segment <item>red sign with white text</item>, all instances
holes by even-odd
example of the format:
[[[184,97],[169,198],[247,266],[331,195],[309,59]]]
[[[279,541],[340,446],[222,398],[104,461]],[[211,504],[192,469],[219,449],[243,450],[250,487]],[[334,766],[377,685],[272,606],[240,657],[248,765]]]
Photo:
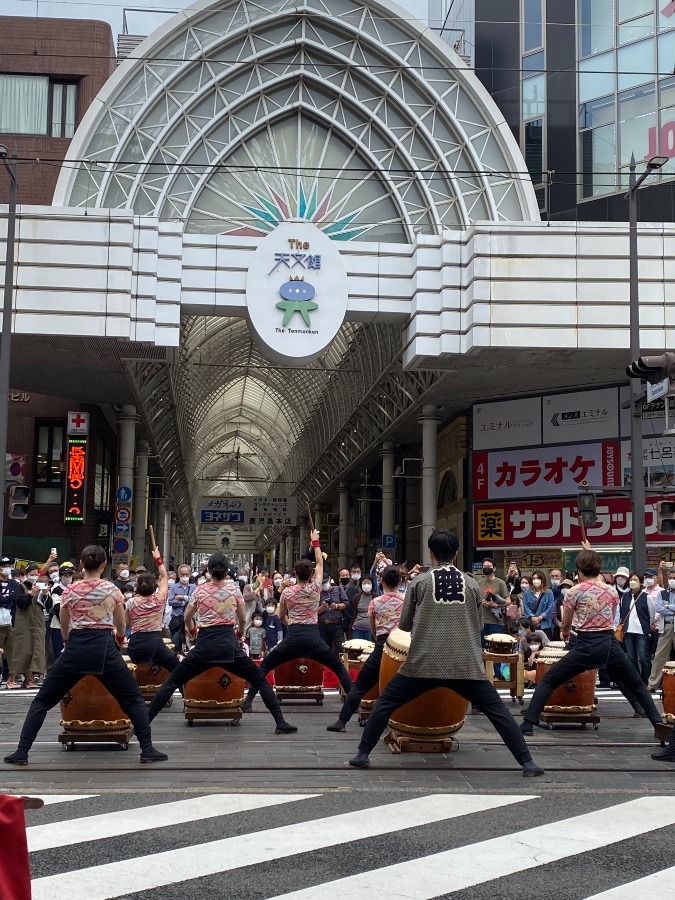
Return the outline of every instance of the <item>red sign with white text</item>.
[[[515,497],[527,497],[566,496],[588,485],[596,487],[614,487],[622,485],[620,444],[617,440],[593,443],[514,450],[510,449],[486,452],[474,452],[472,458],[473,486],[473,499],[478,500],[509,499]]]
[[[565,498],[531,502],[495,502],[474,504],[474,542],[477,548],[518,547],[552,547],[579,546],[582,538],[578,522],[577,498]],[[588,540],[597,545],[610,544],[628,546],[632,545],[632,518],[629,496],[602,497],[597,498],[597,525],[587,529]],[[656,503],[665,497],[648,498],[645,511],[647,541],[658,545],[675,544],[675,535],[662,535],[657,532]]]

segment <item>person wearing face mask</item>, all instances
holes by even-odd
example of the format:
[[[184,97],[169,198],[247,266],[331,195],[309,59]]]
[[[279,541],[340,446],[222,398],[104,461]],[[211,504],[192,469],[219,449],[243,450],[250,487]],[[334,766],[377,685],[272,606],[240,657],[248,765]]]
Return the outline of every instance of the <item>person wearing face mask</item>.
[[[661,723],[661,717],[639,674],[626,655],[614,634],[615,616],[619,600],[616,590],[607,584],[601,574],[603,567],[603,558],[592,550],[589,541],[584,541],[582,551],[577,555],[575,563],[579,574],[579,583],[573,588],[568,590],[564,599],[561,632],[561,638],[570,642],[570,649],[563,658],[552,666],[538,683],[521,725],[521,732],[526,735],[533,734],[533,727],[539,724],[539,717],[545,706],[552,691],[588,669],[606,668],[609,675],[629,701],[638,703],[653,725]]]
[[[536,659],[540,650],[549,644],[549,638],[544,632],[536,627],[531,618],[523,616],[519,619],[518,623],[519,651],[523,656],[525,668],[525,680],[533,682],[536,680]]]
[[[263,618],[261,613],[255,613],[253,617],[252,624],[247,628],[245,636],[249,651],[249,657],[254,660],[263,658],[267,649],[265,644],[266,630],[263,626]]]
[[[11,562],[6,556],[0,563],[0,650],[2,654],[1,662],[2,666],[1,673],[8,689],[16,688],[16,678],[10,672],[14,640],[14,625],[16,617],[17,601],[25,596],[25,589],[19,581],[11,578]]]
[[[12,656],[10,660],[10,677],[7,688],[15,688],[17,675],[24,675],[23,688],[31,688],[36,686],[36,678],[41,677],[46,669],[45,638],[45,611],[50,605],[50,585],[45,575],[38,576],[38,566],[31,562],[26,568],[26,589],[21,596],[17,596],[14,626]],[[10,580],[11,568],[4,564],[0,572],[3,579]]]
[[[280,599],[281,593],[283,589],[283,576],[279,572],[275,572],[273,579],[273,587],[272,596],[264,597],[265,601],[273,599],[275,603],[278,603]]]
[[[675,647],[675,630],[674,626],[675,614],[675,568],[669,568],[666,573],[666,587],[660,591],[655,603],[659,636],[651,673],[648,683],[648,689],[652,692],[657,691],[661,683],[664,665],[671,659],[671,653]]]
[[[531,588],[523,593],[523,599],[522,603],[524,616],[531,618],[535,626],[544,632],[551,639],[553,634],[554,600],[552,591],[548,589],[545,573],[537,569],[532,575],[530,581]]]
[[[624,631],[624,644],[627,655],[636,670],[640,673],[644,684],[648,684],[652,666],[649,651],[649,645],[651,629],[656,620],[656,611],[654,603],[643,586],[644,582],[637,573],[631,573],[629,580],[629,590],[623,593],[620,601],[619,620],[623,623]]]
[[[133,582],[131,579],[129,565],[126,563],[120,563],[117,568],[116,576],[113,580],[113,584],[123,593],[127,586],[131,588],[132,594],[134,587]]]
[[[73,581],[74,565],[68,561],[62,564],[58,570],[59,580],[53,587],[51,591],[51,604],[49,628],[51,644],[53,651],[55,661],[62,651],[64,646],[61,632],[60,611],[60,606],[61,598],[65,590]]]
[[[333,651],[338,659],[345,640],[345,633],[343,623],[344,612],[347,607],[347,598],[340,586],[331,584],[330,575],[324,573],[320,602],[318,610],[318,621],[320,637]]]
[[[372,640],[372,634],[368,609],[373,598],[373,583],[370,576],[364,576],[361,582],[361,591],[355,594],[352,600],[352,606],[354,613],[352,632],[352,639]]]
[[[195,584],[191,582],[191,570],[189,565],[180,565],[177,571],[177,579],[175,583],[169,586],[167,602],[171,609],[171,617],[169,623],[169,631],[172,639],[180,630],[184,617],[185,608],[196,588]]]
[[[496,576],[494,561],[490,558],[484,558],[482,562],[482,576],[476,579],[482,594],[483,627],[481,633],[482,647],[487,648],[486,636],[495,633],[507,633],[505,614],[508,603],[508,589],[505,582]],[[503,679],[503,666],[497,663],[494,667],[495,678]]]
[[[265,630],[265,645],[267,651],[272,650],[279,642],[283,640],[284,634],[281,620],[278,614],[278,606],[269,600],[263,613],[263,626]]]

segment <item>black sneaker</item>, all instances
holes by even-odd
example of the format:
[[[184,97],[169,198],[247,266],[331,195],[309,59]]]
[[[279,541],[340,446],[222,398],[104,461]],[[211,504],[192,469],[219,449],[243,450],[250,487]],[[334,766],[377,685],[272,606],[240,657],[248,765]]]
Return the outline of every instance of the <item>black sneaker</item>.
[[[28,762],[28,755],[18,750],[13,753],[3,758],[5,763],[17,766],[27,766]]]
[[[240,705],[240,708],[242,712],[244,712],[248,713],[252,712],[253,707],[251,702],[246,701]]]
[[[353,767],[362,768],[368,768],[370,765],[369,755],[364,752],[358,751],[356,755],[351,759],[349,761],[349,765]]]
[[[296,733],[298,730],[298,728],[284,721],[280,724],[277,724],[275,731],[275,734],[287,734]]]
[[[327,731],[332,732],[345,732],[346,728],[346,724],[342,720],[338,719],[332,724],[327,727]]]
[[[528,736],[532,736],[534,733],[533,728],[533,724],[525,720],[521,723],[520,728],[522,734]]]
[[[153,747],[152,747],[147,750],[142,752],[140,758],[140,763],[148,763],[163,762],[168,760],[168,755],[160,751]]]
[[[651,758],[655,760],[669,762],[675,762],[675,750],[671,749],[669,745],[660,750],[652,754],[651,753]]]
[[[545,774],[545,770],[541,767],[537,765],[534,761],[530,761],[525,763],[522,767],[522,773],[523,777],[536,777],[541,776]]]

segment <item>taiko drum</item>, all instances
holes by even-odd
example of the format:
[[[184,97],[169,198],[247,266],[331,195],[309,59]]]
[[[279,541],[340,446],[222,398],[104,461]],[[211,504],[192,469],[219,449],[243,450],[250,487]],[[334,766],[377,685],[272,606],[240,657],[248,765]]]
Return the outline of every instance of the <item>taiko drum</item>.
[[[285,698],[296,697],[301,700],[304,695],[314,695],[322,692],[323,686],[323,665],[309,658],[297,658],[277,666],[274,670],[275,687],[278,694]]]
[[[126,734],[131,726],[131,722],[122,710],[117,701],[96,676],[86,675],[62,698],[60,705],[62,719],[61,724],[66,735],[70,734],[107,735],[113,736]],[[133,671],[136,666],[127,662],[128,667]]]
[[[592,713],[594,708],[597,669],[590,669],[575,676],[552,692],[544,708],[545,712],[574,714],[575,713]],[[550,669],[554,665],[567,655],[567,650],[547,646],[539,654],[537,658],[536,681],[539,682]]]
[[[136,663],[136,669],[134,673],[136,681],[145,700],[152,700],[158,689],[169,676],[169,671],[161,666],[150,662]]]
[[[394,735],[412,737],[420,741],[432,741],[449,737],[460,729],[465,722],[469,702],[448,688],[442,687],[433,689],[397,709],[388,723]],[[381,693],[406,659],[409,651],[411,634],[395,628],[387,638],[380,667],[379,689]]]
[[[233,675],[221,667],[211,667],[185,684],[184,691],[184,712],[187,718],[192,713],[202,713],[206,717],[219,718],[230,718],[232,713],[240,717],[239,708],[244,699],[245,691],[245,684],[244,680]]]
[[[666,722],[670,724],[675,723],[675,661],[671,661],[666,663],[663,670],[662,679],[662,686],[663,706],[664,712],[663,717]]]

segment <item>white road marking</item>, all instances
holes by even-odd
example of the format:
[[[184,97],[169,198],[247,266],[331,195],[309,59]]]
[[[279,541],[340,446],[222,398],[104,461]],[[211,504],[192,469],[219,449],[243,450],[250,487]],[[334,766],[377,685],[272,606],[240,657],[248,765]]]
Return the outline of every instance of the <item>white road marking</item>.
[[[176,883],[177,877],[181,882],[266,862],[282,852],[292,866],[291,856],[335,845],[336,837],[355,841],[526,801],[537,797],[522,795],[467,795],[438,794],[288,825],[193,846],[180,847],[164,852],[39,878],[33,882],[33,900],[52,900],[56,896],[66,896],[71,900],[103,900]],[[399,885],[391,896],[399,896]]]
[[[178,826],[185,823],[268,807],[319,796],[315,794],[297,795],[215,794],[138,808],[130,808],[119,811],[34,826],[27,829],[29,852],[69,846],[75,844],[156,829],[167,826]]]
[[[671,867],[601,893],[585,899],[588,900],[657,900],[673,895],[673,887],[675,880],[675,867]]]
[[[426,900],[467,888],[597,849],[668,826],[675,824],[675,805],[669,797],[645,797],[622,804],[485,841],[321,884],[279,896],[273,900],[336,900],[372,900],[374,896],[395,897],[399,900]],[[672,887],[664,894],[652,893],[649,899],[672,895]],[[635,893],[630,893],[630,900],[636,900]]]

